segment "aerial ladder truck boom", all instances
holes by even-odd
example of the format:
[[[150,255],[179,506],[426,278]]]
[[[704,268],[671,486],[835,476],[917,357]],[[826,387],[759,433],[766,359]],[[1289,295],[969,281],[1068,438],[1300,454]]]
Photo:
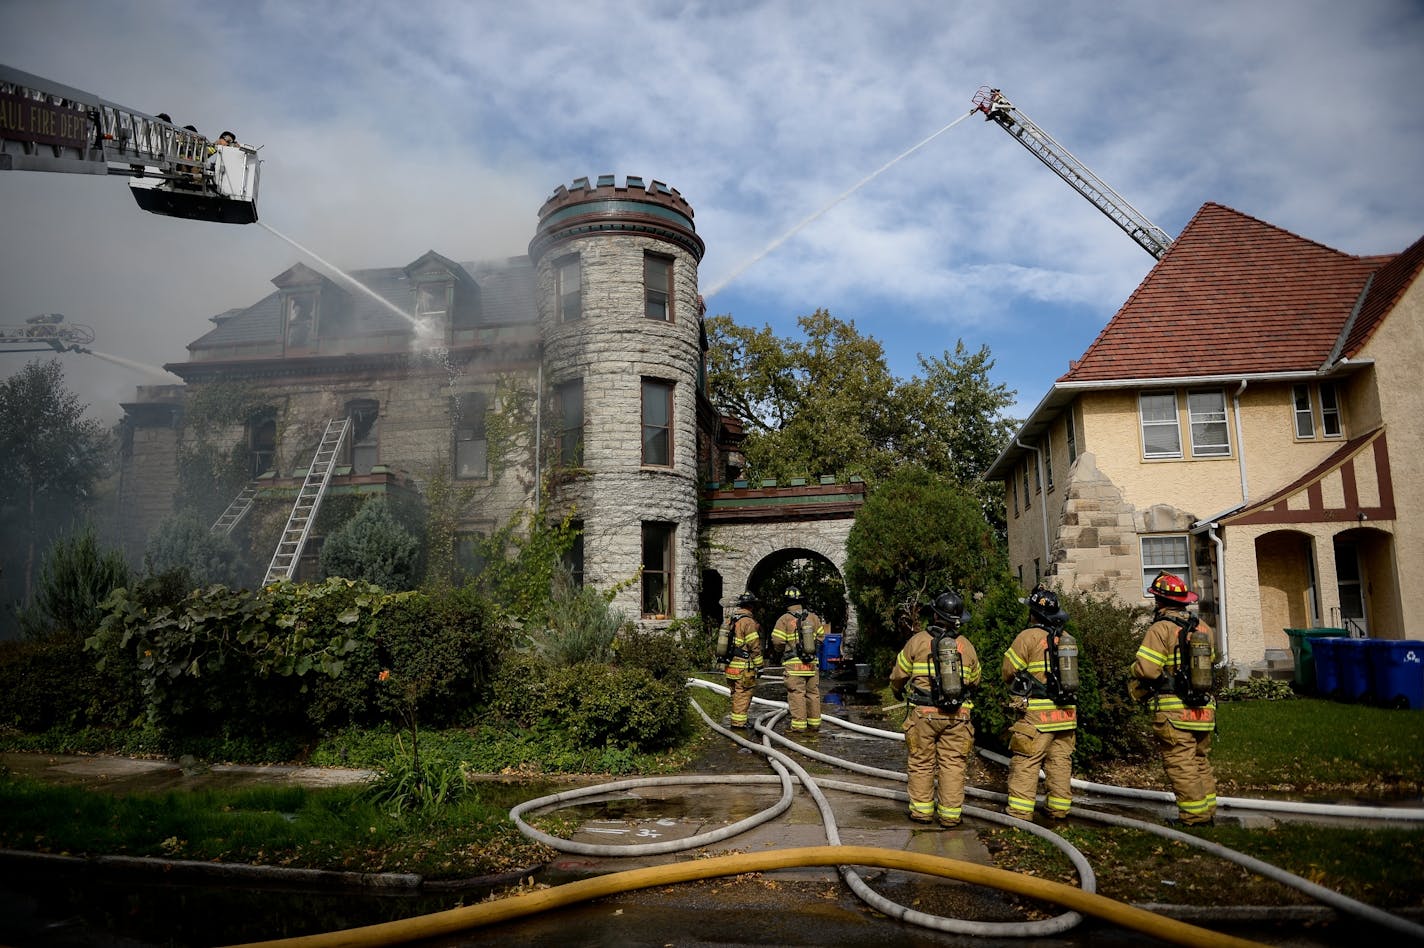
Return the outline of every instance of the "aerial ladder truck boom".
[[[1155,258],[1161,259],[1172,242],[1172,238],[1142,215],[1061,145],[1020,111],[996,89],[981,87],[972,100],[975,108],[985,114],[985,120],[997,123],[1047,166],[1066,181]]]
[[[187,129],[87,93],[0,64],[0,169],[129,176],[131,190],[140,207],[156,214],[229,223],[251,223],[257,220],[256,202],[260,163],[255,148],[238,144],[219,144]]]
[[[89,353],[88,347],[94,340],[94,331],[88,326],[64,322],[65,317],[60,314],[43,314],[26,320],[24,325],[10,326],[0,325],[0,352],[21,352],[53,350],[58,353],[69,351]]]

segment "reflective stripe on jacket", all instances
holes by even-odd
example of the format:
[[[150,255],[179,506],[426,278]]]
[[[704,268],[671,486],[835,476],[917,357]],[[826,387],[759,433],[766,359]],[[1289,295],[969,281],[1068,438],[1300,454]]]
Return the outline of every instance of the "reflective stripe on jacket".
[[[811,676],[817,674],[818,669],[815,654],[810,662],[802,661],[797,653],[798,634],[797,629],[797,617],[803,615],[813,629],[815,645],[819,648],[829,630],[818,615],[803,609],[799,611],[788,611],[778,619],[772,631],[771,638],[775,648],[784,649],[782,666],[786,674],[802,676]]]
[[[1048,668],[1047,631],[1039,627],[1031,627],[1020,632],[1004,655],[1001,671],[1003,680],[1009,683],[1019,671],[1025,671],[1041,685],[1046,685]],[[1023,713],[1023,718],[1041,732],[1071,730],[1076,728],[1076,706],[1069,704],[1061,705],[1049,697],[1029,697]]]
[[[1181,673],[1179,649],[1179,626],[1173,616],[1184,621],[1190,616],[1186,610],[1162,609],[1156,613],[1157,618],[1145,633],[1131,668],[1131,672],[1141,691],[1147,693],[1151,709],[1163,715],[1176,727],[1183,730],[1214,731],[1216,705],[1214,697],[1200,707],[1188,707],[1175,692],[1157,690],[1164,676],[1176,676]],[[1213,665],[1216,659],[1214,631],[1199,619],[1197,629],[1206,635],[1211,643]]]
[[[738,610],[732,614],[732,657],[729,661],[725,671],[727,677],[741,677],[742,673],[749,669],[760,670],[764,663],[761,647],[760,629],[758,624],[749,613]]]

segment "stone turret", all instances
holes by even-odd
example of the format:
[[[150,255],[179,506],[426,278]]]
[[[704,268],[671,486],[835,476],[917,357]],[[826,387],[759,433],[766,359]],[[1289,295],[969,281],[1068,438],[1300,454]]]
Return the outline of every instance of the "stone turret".
[[[697,269],[705,247],[694,228],[692,207],[674,188],[630,176],[621,187],[607,174],[592,187],[585,177],[558,188],[540,209],[538,230],[528,249],[535,266],[552,430],[583,424],[564,439],[564,466],[573,475],[562,480],[557,503],[573,506],[584,530],[586,581],[604,588],[631,579],[646,564],[644,580],[623,592],[613,604],[635,616],[696,614],[698,606],[697,532],[698,528],[697,407],[701,329]],[[666,590],[656,568],[660,562],[666,574]]]

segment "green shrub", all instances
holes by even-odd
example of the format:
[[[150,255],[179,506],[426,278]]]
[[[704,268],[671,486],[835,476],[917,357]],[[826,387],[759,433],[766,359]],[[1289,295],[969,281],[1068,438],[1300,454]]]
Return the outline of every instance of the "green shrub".
[[[327,575],[363,580],[386,589],[396,591],[413,589],[419,582],[420,549],[416,538],[395,519],[384,498],[376,497],[365,502],[354,516],[329,536],[323,545],[320,558],[323,572]]]
[[[117,550],[101,551],[93,527],[87,527],[75,535],[58,539],[47,551],[40,566],[32,602],[18,613],[20,629],[26,637],[35,638],[51,634],[90,635],[97,629],[104,615],[103,602],[113,590],[129,583],[129,568]]]
[[[1078,729],[1075,761],[1080,765],[1102,760],[1152,754],[1150,719],[1144,708],[1127,697],[1128,672],[1140,640],[1146,610],[1087,593],[1061,593],[1060,602],[1070,617],[1067,629],[1078,642],[1080,657],[1080,687],[1078,695]],[[1010,694],[1001,677],[1003,655],[1028,622],[1027,608],[1018,601],[1023,592],[1011,583],[990,591],[972,607],[973,618],[966,631],[977,650],[983,669],[983,682],[975,697],[974,719],[979,742],[1002,752],[1007,748],[1007,732],[1018,715],[1010,709]]]
[[[1291,681],[1264,677],[1252,677],[1219,689],[1218,700],[1222,702],[1256,700],[1275,701],[1296,699],[1300,697],[1292,686]]]
[[[656,751],[672,746],[682,732],[687,694],[686,684],[677,685],[655,679],[647,670],[639,668],[616,668],[591,662],[575,666],[558,668],[549,675],[541,717],[543,721],[563,727],[576,745],[585,748],[617,747],[635,751]]]
[[[311,683],[308,715],[319,731],[330,732],[352,725],[370,726],[406,713],[391,705],[393,688],[382,688],[381,671],[389,672],[401,688],[414,687],[415,711],[422,726],[447,727],[465,723],[486,702],[507,643],[507,635],[486,600],[471,589],[442,589],[390,597],[367,634],[353,639],[337,676],[319,676]]]
[[[142,695],[136,681],[112,670],[101,670],[96,667],[95,656],[85,651],[83,637],[62,633],[35,640],[0,642],[0,677],[6,684],[0,691],[0,722],[27,732],[43,732],[53,728],[76,728],[91,724],[107,726],[127,724],[142,713]]]
[[[612,647],[616,662],[621,667],[645,669],[657,680],[678,684],[683,683],[696,667],[710,667],[712,646],[711,639],[703,634],[701,619],[697,618],[677,620],[664,629],[645,628],[629,624],[618,635]]]
[[[539,721],[545,705],[545,697],[552,666],[531,652],[517,651],[507,654],[500,664],[493,682],[488,710],[492,717],[522,728],[532,727]]]
[[[614,639],[628,622],[627,614],[611,607],[608,597],[593,587],[576,585],[566,570],[558,570],[554,576],[551,594],[545,607],[545,625],[528,633],[529,646],[551,664],[568,666],[586,662],[605,662],[612,658]]]
[[[199,520],[195,514],[183,513],[166,518],[150,536],[144,556],[145,569],[152,576],[175,574],[183,577],[188,589],[211,584],[237,585],[241,574],[239,549],[230,536],[212,532],[210,525]]]

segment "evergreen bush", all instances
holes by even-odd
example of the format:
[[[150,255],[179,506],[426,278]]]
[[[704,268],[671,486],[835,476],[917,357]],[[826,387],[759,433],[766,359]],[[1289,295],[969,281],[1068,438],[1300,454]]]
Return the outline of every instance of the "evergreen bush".
[[[55,634],[88,636],[97,629],[104,615],[103,603],[112,591],[127,584],[131,575],[122,554],[115,550],[101,551],[93,527],[87,526],[76,534],[58,539],[47,551],[41,564],[31,603],[17,613],[23,636],[34,638]]]
[[[229,536],[215,533],[193,513],[182,513],[167,518],[159,524],[149,539],[144,557],[145,570],[152,576],[171,574],[183,577],[188,588],[216,584],[235,586],[240,582],[241,567],[238,547]]]
[[[419,584],[420,545],[415,537],[396,520],[383,497],[375,497],[365,502],[355,516],[327,537],[321,552],[321,566],[326,575],[362,580],[391,591],[410,590]]]

